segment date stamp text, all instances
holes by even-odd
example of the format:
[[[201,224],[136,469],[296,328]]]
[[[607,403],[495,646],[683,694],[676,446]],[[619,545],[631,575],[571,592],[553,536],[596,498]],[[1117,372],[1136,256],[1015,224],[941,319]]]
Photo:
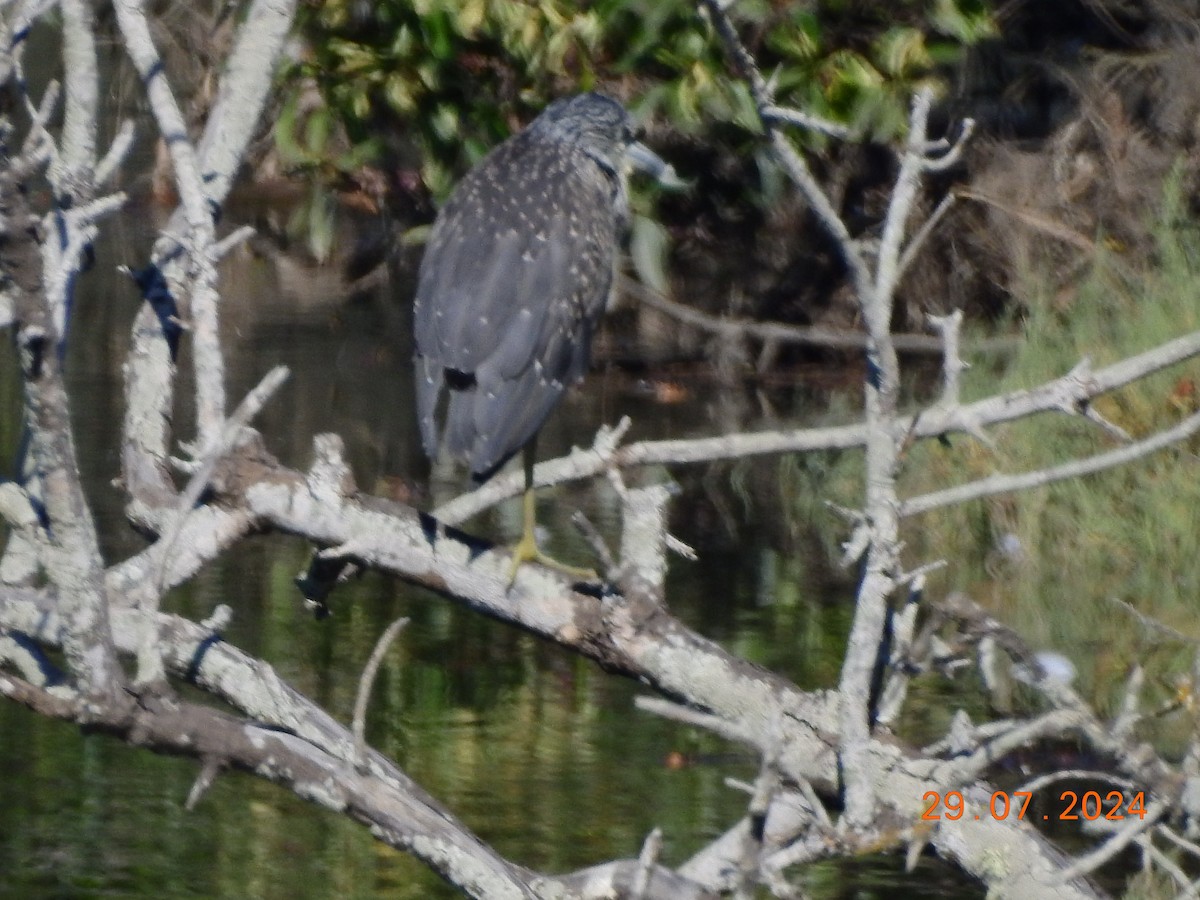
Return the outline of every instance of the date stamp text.
[[[1146,813],[1144,792],[1139,791],[1130,795],[1118,790],[1111,790],[1102,796],[1100,792],[1092,790],[1081,794],[1065,789],[1059,796],[1060,809],[1040,815],[1040,819],[1061,821],[1096,820],[1121,821],[1127,818],[1144,819]],[[927,805],[921,819],[957,821],[964,818],[1005,820],[1012,816],[1024,821],[1029,808],[1033,793],[1024,791],[994,791],[986,807],[973,811],[968,810],[966,801],[960,791],[941,792],[932,790],[924,793],[922,800]]]

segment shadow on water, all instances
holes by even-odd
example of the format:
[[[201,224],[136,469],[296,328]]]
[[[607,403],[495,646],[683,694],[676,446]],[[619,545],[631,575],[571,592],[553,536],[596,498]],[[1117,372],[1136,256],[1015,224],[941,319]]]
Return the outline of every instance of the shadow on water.
[[[292,582],[308,550],[294,539],[264,538],[249,542],[167,600],[168,607],[200,618],[225,601],[236,610],[228,639],[269,661],[291,682],[347,722],[360,671],[382,628],[400,614],[413,620],[380,671],[368,738],[504,854],[518,863],[555,873],[635,853],[655,825],[666,834],[665,862],[678,863],[736,821],[747,801],[723,779],[754,777],[755,760],[713,738],[634,710],[636,687],[556,648],[399,582],[370,573],[338,593],[332,618],[318,623],[306,615]],[[192,762],[156,757],[4,706],[0,710],[0,897],[437,897],[454,895],[418,864],[372,840],[365,830],[242,775],[223,776],[193,813],[181,807],[197,768]],[[387,493],[405,478],[431,499],[460,489],[459,482],[429,479],[411,411],[410,344],[405,281],[349,298],[336,275],[251,246],[234,255],[223,270],[230,393],[234,401],[276,363],[289,365],[293,377],[258,420],[271,450],[291,465],[306,466],[313,435],[334,430],[344,437],[360,488]],[[849,613],[850,584],[831,567],[818,532],[834,523],[797,521],[780,489],[784,464],[774,459],[671,472],[685,487],[674,514],[678,536],[701,550],[699,563],[674,562],[669,594],[674,612],[699,631],[809,687],[835,684]],[[138,262],[153,236],[151,215],[142,234],[118,234],[98,248],[98,264],[83,282],[69,364],[81,458],[107,554],[113,561],[141,546],[122,515],[116,438],[122,413],[121,363],[137,299],[114,265]],[[596,428],[627,414],[635,421],[630,439],[677,437],[761,426],[763,409],[780,421],[795,422],[797,409],[827,410],[831,388],[801,382],[765,395],[757,387],[720,389],[703,369],[673,371],[664,379],[602,363],[553,418],[539,447],[544,457],[590,441]],[[900,878],[902,859],[892,856],[813,866],[802,878],[814,897],[968,897],[981,892],[932,861],[923,861],[919,878]],[[564,556],[585,554],[566,521],[577,506],[615,537],[615,501],[604,484],[560,489],[542,497],[543,518]],[[10,355],[0,365],[1,434],[6,453],[16,446],[19,392]],[[476,532],[503,541],[519,528],[515,503],[470,523]],[[188,392],[190,358],[180,360],[181,395]],[[179,437],[189,437],[189,412],[178,412]]]

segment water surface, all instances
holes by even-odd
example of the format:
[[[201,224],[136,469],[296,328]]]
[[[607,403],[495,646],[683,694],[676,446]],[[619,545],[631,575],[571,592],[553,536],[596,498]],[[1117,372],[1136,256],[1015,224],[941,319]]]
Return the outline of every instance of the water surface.
[[[367,737],[508,858],[535,869],[556,873],[636,853],[651,828],[664,829],[664,862],[678,864],[740,818],[748,798],[724,784],[726,776],[752,780],[757,764],[741,748],[634,710],[638,687],[562,650],[402,582],[371,573],[338,591],[330,619],[315,621],[292,584],[310,552],[303,542],[279,536],[252,539],[167,599],[166,607],[200,619],[222,602],[236,610],[228,640],[263,658],[342,721],[349,721],[359,674],[380,632],[399,615],[413,620],[380,670]],[[371,839],[364,829],[244,775],[223,775],[193,813],[182,808],[198,766],[192,761],[154,756],[3,704],[0,712],[0,897],[438,897],[455,895],[419,864]],[[348,298],[334,270],[312,268],[261,243],[235,255],[223,271],[231,403],[278,362],[290,366],[293,377],[257,422],[273,452],[291,465],[306,466],[314,434],[334,430],[343,436],[360,488],[381,492],[416,489],[426,507],[462,488],[460,473],[431,472],[420,451],[410,400],[409,288],[402,271],[379,289]],[[819,467],[769,460],[673,470],[684,491],[674,510],[675,533],[700,551],[699,562],[673,562],[668,593],[673,613],[702,633],[808,687],[835,684],[853,596],[849,576],[832,568],[820,533],[837,523],[800,517],[788,490],[820,491]],[[827,384],[801,380],[772,388],[744,382],[722,386],[702,366],[660,370],[605,364],[603,351],[596,373],[555,413],[539,446],[543,458],[589,442],[598,426],[631,415],[631,439],[697,436],[823,416],[833,401]],[[99,247],[97,267],[83,280],[69,365],[81,463],[110,562],[140,548],[142,542],[123,521],[116,440],[122,409],[120,367],[137,298],[114,266],[139,261],[153,237],[149,213],[144,233],[117,233]],[[981,891],[930,860],[915,878],[903,875],[899,856],[812,866],[801,878],[814,897],[969,897]],[[540,512],[556,554],[586,558],[566,520],[582,507],[615,544],[615,500],[604,482],[544,493]],[[15,448],[19,391],[10,357],[0,370],[4,449]],[[520,525],[515,501],[480,517],[468,527],[494,540],[511,539]],[[946,717],[936,688],[916,703],[934,735]],[[191,437],[187,405],[181,402],[178,437]],[[181,393],[187,391],[190,358],[181,357]]]

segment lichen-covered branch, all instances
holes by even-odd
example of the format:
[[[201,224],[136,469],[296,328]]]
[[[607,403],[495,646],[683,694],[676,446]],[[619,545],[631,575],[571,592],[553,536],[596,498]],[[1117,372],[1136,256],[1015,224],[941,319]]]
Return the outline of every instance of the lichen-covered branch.
[[[784,130],[799,125],[838,134],[829,124],[778,106],[721,1],[700,0],[757,102],[769,144],[844,256],[867,329],[863,422],[844,427],[621,445],[627,424],[600,433],[592,447],[536,468],[538,483],[608,474],[622,501],[620,559],[604,568],[611,583],[581,584],[531,564],[511,583],[508,553],[453,527],[471,512],[519,489],[504,477],[431,515],[357,490],[337,436],[321,435],[306,473],[281,465],[247,423],[284,376],[275,371],[227,418],[215,262],[241,234],[218,242],[214,222],[256,129],[296,6],[286,0],[255,0],[249,5],[202,136],[191,135],[158,57],[140,0],[117,2],[118,24],[172,158],[181,205],[136,281],[148,300],[180,302],[194,349],[199,435],[189,463],[171,460],[174,370],[163,329],[180,321],[142,309],[129,354],[122,467],[133,519],[156,542],[105,569],[79,477],[59,354],[68,331],[72,281],[103,217],[121,208],[122,196],[97,198],[96,183],[119,170],[133,134],[124,126],[106,153],[97,152],[95,109],[99,88],[89,3],[62,0],[63,53],[71,60],[61,126],[53,113],[57,91],[12,105],[30,117],[24,150],[0,162],[0,260],[19,351],[31,439],[32,483],[0,489],[0,514],[13,533],[0,574],[14,578],[0,588],[0,695],[49,716],[92,726],[129,743],[197,759],[199,773],[188,803],[194,805],[225,768],[243,769],[369,827],[378,839],[411,853],[469,896],[537,898],[632,896],[651,900],[794,892],[786,880],[798,867],[835,856],[904,849],[911,863],[929,845],[999,895],[1093,897],[1086,873],[1126,846],[1154,856],[1168,814],[1198,815],[1200,768],[1192,758],[1177,767],[1133,739],[1140,717],[1140,679],[1131,677],[1117,721],[1107,723],[1065,685],[1049,677],[1017,636],[964,602],[939,605],[922,596],[923,571],[902,569],[897,527],[901,516],[1024,481],[967,485],[960,494],[900,500],[895,482],[905,442],[958,431],[980,436],[986,426],[1049,410],[1086,415],[1093,397],[1200,352],[1198,333],[1100,370],[1085,365],[1039,388],[962,404],[956,317],[940,321],[944,356],[944,391],[936,404],[912,416],[898,410],[899,363],[890,315],[896,286],[941,214],[909,235],[923,176],[956,160],[971,129],[952,143],[928,139],[929,96],[916,97],[878,249],[870,252],[853,237]],[[542,638],[644,685],[658,696],[639,705],[752,748],[762,759],[745,817],[672,872],[659,861],[657,838],[647,839],[639,858],[612,860],[563,876],[528,871],[485,844],[362,736],[373,671],[393,631],[383,636],[364,672],[350,728],[288,685],[271,666],[223,640],[230,605],[197,622],[159,610],[161,593],[192,578],[244,537],[266,530],[315,543],[320,563],[372,567]],[[837,689],[803,689],[693,631],[671,614],[667,550],[680,547],[666,530],[672,491],[665,483],[626,488],[621,467],[833,448],[864,447],[867,488],[862,510],[853,514],[861,579],[844,663]],[[1014,820],[923,821],[926,793],[956,789],[982,809],[993,792],[987,780],[997,756],[1049,735],[1071,735],[1108,757],[1149,792],[1151,820],[1107,834],[1094,850],[1072,863],[1042,834]],[[1046,710],[1026,718],[975,725],[959,714],[945,739],[922,751],[890,736],[886,727],[902,714],[907,679],[967,665],[966,652],[1025,665]],[[1197,419],[1119,452],[1040,473],[1042,478],[1073,476],[1194,433]],[[31,210],[21,179],[48,178],[56,195],[45,210]],[[179,699],[171,687],[184,683],[230,706],[230,713]],[[880,720],[875,676],[880,666],[900,669]],[[0,48],[0,75],[19,82],[19,56]],[[896,638],[889,655],[880,655],[889,612]],[[178,491],[172,470],[190,470],[190,483]],[[138,658],[138,678],[127,684],[123,665]],[[756,323],[743,333],[772,340]],[[53,669],[65,658],[66,682]]]
[[[12,291],[17,332],[16,338],[25,392],[25,423],[29,436],[29,478],[21,487],[35,498],[46,519],[37,534],[43,537],[35,559],[47,578],[63,595],[64,635],[62,645],[69,667],[85,695],[100,702],[116,693],[122,678],[113,649],[101,558],[95,528],[81,484],[62,367],[65,321],[73,278],[82,265],[83,249],[102,210],[53,210],[40,220],[29,206],[27,186],[21,178],[31,167],[11,165],[0,170],[0,204],[6,212],[0,226],[4,239],[2,263]],[[34,532],[26,530],[19,539],[22,546]]]
[[[186,248],[200,264],[195,273],[200,292],[200,308],[193,311],[199,331],[195,356],[198,382],[204,384],[205,398],[198,405],[201,454],[224,421],[223,359],[220,352],[215,295],[210,293],[214,265],[220,254],[209,232],[212,220],[226,198],[266,104],[271,83],[295,15],[295,0],[254,0],[246,16],[219,86],[218,98],[195,149],[190,144],[181,152],[184,168],[174,169],[184,203],[172,218],[165,237],[158,244],[146,272],[161,273],[161,282],[176,297],[183,295],[185,279],[180,252],[180,234],[188,227],[199,230]],[[131,496],[131,514],[141,526],[156,531],[160,509],[171,504],[174,490],[166,465],[170,452],[174,366],[160,323],[148,304],[134,322],[132,345],[126,369],[126,440],[122,450],[122,473]],[[139,38],[141,65],[151,65],[156,53],[144,28],[141,4],[133,0],[124,0],[124,12],[130,31]],[[169,86],[159,77],[162,104],[153,108],[170,123],[173,117]]]

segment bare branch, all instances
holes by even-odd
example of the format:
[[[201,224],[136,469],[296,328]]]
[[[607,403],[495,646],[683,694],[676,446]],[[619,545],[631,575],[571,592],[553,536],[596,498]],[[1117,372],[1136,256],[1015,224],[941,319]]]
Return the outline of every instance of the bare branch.
[[[956,406],[960,403],[961,373],[970,367],[962,360],[960,353],[960,334],[962,319],[962,310],[957,310],[945,316],[928,315],[927,320],[932,328],[940,332],[943,351],[943,388],[940,403],[947,406]]]
[[[847,227],[816,180],[806,162],[776,125],[776,120],[764,117],[762,111],[774,107],[772,92],[752,56],[742,42],[723,5],[717,0],[700,0],[700,6],[706,11],[738,72],[746,81],[762,118],[770,145],[784,169],[812,206],[815,213],[837,245],[846,262],[859,297],[870,294],[872,282],[868,265]]]
[[[153,576],[148,582],[154,589],[140,592],[141,604],[148,612],[157,611],[159,601],[165,589],[172,556],[179,538],[189,517],[205,514],[193,509],[209,483],[217,466],[231,450],[245,427],[257,414],[288,377],[290,371],[284,366],[276,366],[243,399],[196,467],[185,489],[180,495],[173,512],[165,521],[165,527],[155,548],[157,559]],[[158,636],[154,630],[147,630],[138,658],[137,683],[152,684],[165,680],[165,672],[158,646]]]
[[[99,81],[94,38],[95,23],[92,3],[87,0],[59,0],[63,23],[63,49],[66,98],[59,156],[48,174],[57,194],[72,201],[89,200],[94,190],[94,172],[96,164],[97,114],[99,107]]]
[[[849,139],[855,136],[849,127],[836,122],[813,115],[798,109],[773,105],[762,107],[760,114],[764,120],[784,124],[793,125],[828,135],[840,139]]]
[[[721,717],[698,711],[657,697],[637,696],[633,702],[638,709],[669,719],[699,728],[738,742],[758,747],[757,737],[750,731]]]
[[[1154,832],[1159,835],[1165,838],[1176,846],[1195,857],[1200,858],[1200,845],[1193,841],[1187,840],[1175,832],[1172,828],[1161,824],[1155,826]]]
[[[244,428],[254,419],[269,400],[288,378],[290,373],[287,367],[280,365],[269,371],[251,391],[247,393],[232,415],[224,424],[214,444],[206,448],[202,458],[197,461],[187,485],[180,495],[176,505],[172,524],[160,540],[163,549],[159,577],[155,580],[161,589],[168,558],[181,531],[185,517],[190,513],[209,483],[218,465],[234,447]]]
[[[398,635],[410,621],[406,616],[392,622],[379,638],[361,674],[355,701],[352,729],[355,745],[355,753],[360,771],[365,771],[370,767],[365,738],[365,726],[366,714],[370,696],[378,670],[387,651]]]
[[[661,829],[656,827],[647,835],[638,858],[638,866],[630,893],[630,900],[645,900],[653,871],[662,849],[663,837]]]
[[[1043,412],[1077,408],[1104,394],[1200,354],[1200,331],[1185,335],[1105,367],[1085,372],[1074,371],[1034,388],[1016,390],[946,410],[937,408],[898,417],[894,426],[914,439],[936,437],[957,432],[970,433],[980,427],[1005,423]],[[536,485],[543,487],[592,477],[611,466],[622,467],[699,463],[769,454],[794,453],[861,447],[866,443],[868,428],[864,422],[850,425],[726,435],[703,438],[637,442],[607,452],[574,450],[567,456],[537,464],[534,474]],[[490,506],[521,493],[524,483],[519,473],[498,475],[480,488],[440,507],[433,515],[447,524],[457,524]]]
[[[928,114],[932,101],[932,92],[927,88],[919,91],[913,99],[909,122],[908,138],[885,217],[872,292],[859,292],[859,300],[872,336],[877,342],[885,335],[889,335],[894,293],[900,270],[900,252],[919,187],[919,179],[927,164],[928,159],[923,148],[927,131]]]
[[[198,150],[206,204],[222,204],[261,115],[274,71],[295,14],[295,0],[254,0],[247,14],[221,84],[217,102],[210,116]],[[136,520],[152,525],[154,509],[169,503],[174,493],[165,464],[168,453],[170,415],[173,398],[173,366],[153,311],[144,306],[134,326],[130,363],[127,367],[125,437],[122,452],[122,474],[134,501],[130,510]],[[177,243],[161,241],[151,266],[161,267],[174,292],[181,286]],[[188,223],[200,214],[189,183],[184,208]],[[220,398],[219,378],[209,373],[211,408]],[[214,427],[224,420],[223,416],[210,418]],[[177,211],[172,222],[183,221]],[[182,230],[173,224],[167,231]],[[135,13],[140,4],[132,3]]]
[[[182,245],[188,256],[188,277],[194,347],[193,352],[197,399],[197,429],[202,446],[215,444],[225,416],[224,363],[219,341],[215,261],[212,250],[215,239],[213,215],[196,151],[187,132],[185,120],[166,77],[166,72],[152,39],[141,0],[117,0],[115,7],[118,22],[130,56],[145,85],[150,104],[172,162],[176,185],[187,224],[187,235]]]
[[[1083,855],[1073,864],[1056,874],[1055,883],[1064,883],[1094,871],[1117,855],[1142,834],[1170,812],[1172,803],[1165,799],[1156,799],[1147,807],[1144,817],[1128,820],[1111,838],[1091,852]]]
[[[1127,791],[1136,790],[1136,783],[1130,779],[1119,777],[1110,772],[1095,770],[1071,769],[1064,769],[1048,773],[1023,783],[1020,787],[1021,792],[1035,793],[1050,785],[1063,781],[1072,780],[1096,781],[1113,784]]]
[[[213,755],[203,759],[201,768],[195,779],[185,802],[185,809],[193,811],[203,796],[213,785],[222,768],[220,760]]]
[[[36,109],[30,108],[31,116],[30,127],[22,148],[22,155],[39,164],[57,161],[58,150],[54,140],[47,130],[47,125],[54,113],[61,93],[61,84],[56,80],[51,80],[45,88],[41,102]]]
[[[503,500],[518,495],[524,488],[523,475],[518,488],[515,476],[493,477],[485,484],[444,504],[433,512],[434,517],[447,524],[454,525]],[[563,459],[565,467],[586,470],[586,478],[604,471],[614,463],[620,442],[633,423],[625,416],[615,427],[601,426],[590,449],[575,448]],[[547,480],[544,475],[545,462],[534,468],[534,486],[543,487],[573,478]]]
[[[473,896],[510,900],[531,900],[535,895],[524,872],[490,851],[449,814],[412,790],[404,779],[388,781],[358,772],[352,764],[331,756],[296,735],[233,718],[213,708],[187,703],[164,703],[143,697],[140,704],[129,698],[88,709],[76,698],[62,699],[15,678],[0,673],[0,694],[47,716],[75,722],[87,721],[135,745],[202,759],[222,758],[230,765],[292,789],[296,795],[325,808],[371,823],[374,835],[394,846],[405,848]]]
[[[614,578],[617,566],[611,551],[603,537],[592,523],[582,511],[577,510],[572,514],[571,522],[588,543],[601,567],[601,574],[608,578]]]
[[[1128,463],[1184,440],[1200,431],[1200,413],[1196,413],[1174,426],[1143,440],[1094,456],[1031,472],[1014,475],[995,475],[965,484],[902,501],[899,508],[899,516],[906,517],[921,514],[936,509],[999,494],[1027,490],[1064,480],[1077,478]]]
[[[261,114],[272,86],[275,73],[289,37],[297,6],[296,0],[253,0],[240,27],[234,48],[224,68],[216,100],[198,147],[207,194],[215,204],[223,202],[245,157],[246,149],[258,128]]]
[[[637,580],[639,592],[643,592],[656,603],[663,603],[666,577],[667,505],[678,488],[672,484],[627,490],[622,499],[623,522],[621,550],[621,583],[627,594],[632,592],[631,581]]]
[[[1122,428],[1106,418],[1091,404],[1086,404],[1082,410],[1084,417],[1098,425],[1111,436],[1117,440],[1124,442],[1129,442],[1133,440],[1130,434]]]
[[[951,193],[945,196],[908,243],[901,256],[897,268],[896,282],[900,282],[926,243],[940,221],[955,203],[955,194]],[[897,343],[897,349],[904,350],[903,346]]]
[[[952,144],[947,146],[944,141],[936,142],[936,146],[927,147],[925,151],[926,158],[923,167],[926,172],[940,172],[951,168],[959,163],[966,146],[975,131],[975,121],[970,118],[964,118],[961,123],[960,135]],[[940,156],[933,156],[932,154],[944,150]]]
[[[1016,725],[967,756],[955,759],[942,764],[943,769],[938,776],[939,783],[962,785],[977,779],[997,761],[1013,751],[1033,743],[1037,740],[1060,734],[1083,722],[1081,715],[1075,711],[1053,710],[1034,719]]]
[[[97,163],[95,171],[95,179],[97,186],[103,186],[118,173],[132,147],[135,134],[135,127],[132,120],[127,119],[121,123],[105,156]]]
[[[647,285],[626,276],[620,276],[620,291],[636,296],[637,300],[686,324],[729,339],[749,337],[760,341],[850,350],[865,349],[870,338],[864,333],[818,326],[798,326],[775,322],[764,322],[747,318],[717,317],[670,299]],[[903,353],[938,354],[943,352],[942,342],[934,337],[922,334],[899,333],[891,335],[896,349]],[[1018,339],[1000,337],[971,342],[971,352],[985,354],[1012,352],[1019,344]]]
[[[1141,835],[1135,840],[1143,854],[1143,864],[1148,870],[1156,866],[1167,873],[1181,890],[1176,900],[1194,900],[1198,896],[1196,884],[1191,881],[1187,873],[1172,860],[1152,844],[1149,836]]]
[[[245,225],[238,228],[216,243],[213,250],[214,259],[221,260],[234,249],[255,235],[256,231],[252,226]]]
[[[95,528],[81,484],[59,349],[65,330],[65,314],[72,275],[78,271],[85,242],[87,214],[54,216],[56,239],[38,245],[41,229],[30,209],[28,196],[12,168],[0,172],[0,197],[5,205],[6,270],[20,325],[16,338],[24,384],[32,476],[48,523],[38,556],[49,580],[61,593],[66,630],[63,645],[71,672],[89,697],[105,698],[117,690],[121,677],[113,649],[103,578],[103,569]]]

